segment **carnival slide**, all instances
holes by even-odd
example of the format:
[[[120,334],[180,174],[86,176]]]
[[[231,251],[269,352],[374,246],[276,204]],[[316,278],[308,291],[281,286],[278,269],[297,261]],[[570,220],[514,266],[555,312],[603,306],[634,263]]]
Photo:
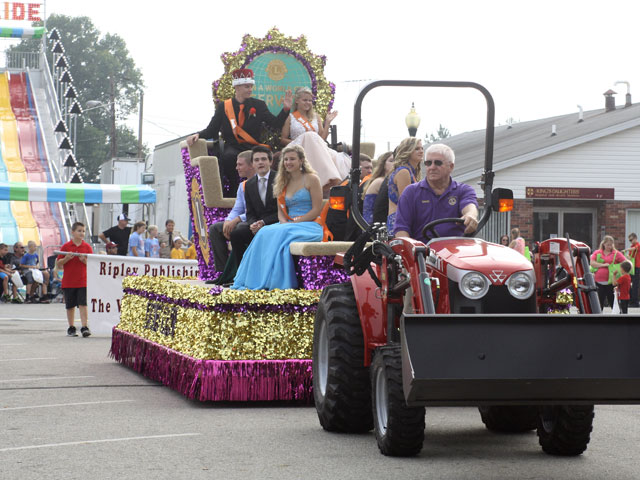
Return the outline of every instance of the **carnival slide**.
[[[7,174],[7,180],[11,182],[46,182],[51,179],[41,140],[39,143],[36,125],[37,116],[28,92],[26,75],[23,73],[5,74],[0,75],[0,118],[2,150],[2,158]],[[45,202],[33,202],[11,201],[10,206],[10,213],[16,226],[19,238],[24,243],[33,240],[38,244],[61,245],[60,224],[54,217],[50,205]],[[4,233],[5,222],[9,227],[12,223],[7,212],[3,210],[0,217],[0,225],[3,229],[2,234],[4,243],[9,243],[10,232]]]

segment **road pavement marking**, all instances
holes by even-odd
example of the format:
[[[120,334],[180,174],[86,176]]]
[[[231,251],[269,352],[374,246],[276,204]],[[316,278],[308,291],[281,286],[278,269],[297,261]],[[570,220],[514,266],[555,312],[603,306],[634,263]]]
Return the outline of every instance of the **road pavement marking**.
[[[46,360],[56,360],[59,358],[53,357],[35,357],[33,358],[25,358],[5,359],[0,359],[0,362],[19,361],[25,361]]]
[[[93,378],[96,376],[69,376],[55,377],[41,377],[27,378],[8,380],[0,380],[0,383],[26,382],[30,381],[47,380],[73,379],[88,378]]]
[[[0,321],[3,320],[7,320],[28,321],[57,321],[55,322],[61,321],[65,321],[66,323],[66,317],[64,318],[31,318],[9,317],[0,317]]]
[[[23,410],[29,409],[48,408],[63,407],[72,406],[91,405],[102,404],[119,403],[132,402],[135,400],[114,400],[112,401],[106,401],[84,402],[57,404],[39,405],[33,406],[11,407],[4,408],[0,407],[0,412],[6,411]]]
[[[155,435],[151,436],[129,437],[112,439],[92,440],[60,443],[50,444],[36,445],[17,447],[1,448],[0,452],[5,452],[23,450],[56,447],[73,446],[90,444],[105,443],[141,440],[152,439],[169,438],[178,437],[197,436],[202,435],[199,433],[185,433],[181,434],[177,434]]]

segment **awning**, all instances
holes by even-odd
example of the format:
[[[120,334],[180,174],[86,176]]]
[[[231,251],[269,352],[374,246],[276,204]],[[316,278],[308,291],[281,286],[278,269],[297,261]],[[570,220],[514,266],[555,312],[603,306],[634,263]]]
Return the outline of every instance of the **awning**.
[[[0,26],[0,37],[11,38],[35,38],[37,39],[42,38],[45,32],[45,27],[20,27],[4,26]]]
[[[103,203],[128,204],[145,203],[156,203],[156,192],[147,185],[123,185],[101,184],[73,184],[34,182],[0,182],[0,200],[21,201],[58,202],[96,204]]]

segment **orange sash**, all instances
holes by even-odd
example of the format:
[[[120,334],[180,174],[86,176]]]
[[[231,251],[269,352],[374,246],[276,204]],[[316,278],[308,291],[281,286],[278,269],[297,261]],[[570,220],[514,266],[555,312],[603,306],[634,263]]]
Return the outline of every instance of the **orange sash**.
[[[294,113],[293,111],[293,116],[302,124],[306,131],[316,131],[312,124],[305,118],[302,115],[299,111],[295,111]]]
[[[320,215],[314,220],[317,223],[323,228],[323,237],[322,242],[333,241],[333,235],[326,225],[326,218],[328,213],[329,207],[329,202],[327,202],[321,211]],[[286,187],[278,197],[277,202],[287,220],[292,221],[294,219],[290,217],[287,210],[285,197],[286,195]]]
[[[248,143],[254,145],[258,145],[263,146],[269,148],[267,145],[261,144],[258,142],[249,134],[242,128],[244,121],[240,123],[236,120],[236,116],[233,108],[232,99],[227,99],[224,103],[225,114],[229,120],[233,133],[238,143]]]

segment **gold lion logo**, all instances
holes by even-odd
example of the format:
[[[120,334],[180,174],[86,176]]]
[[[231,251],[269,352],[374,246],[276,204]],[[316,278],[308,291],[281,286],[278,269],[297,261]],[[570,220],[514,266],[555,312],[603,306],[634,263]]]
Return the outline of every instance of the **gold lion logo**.
[[[280,81],[284,78],[288,71],[286,66],[283,61],[278,59],[273,59],[275,60],[270,61],[266,68],[266,71],[269,77],[273,81]]]

